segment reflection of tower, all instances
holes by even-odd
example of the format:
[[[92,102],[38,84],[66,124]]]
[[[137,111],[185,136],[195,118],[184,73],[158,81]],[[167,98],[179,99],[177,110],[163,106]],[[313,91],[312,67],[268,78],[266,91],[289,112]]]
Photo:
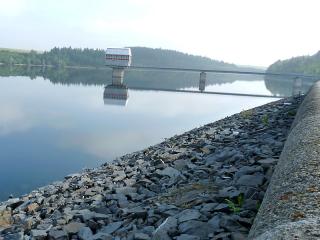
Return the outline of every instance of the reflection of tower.
[[[205,90],[206,82],[206,72],[201,72],[200,74],[199,85],[199,89],[200,91],[204,91]]]
[[[292,88],[292,94],[293,96],[298,95],[300,95],[302,92],[302,79],[297,77],[297,79],[296,77],[293,81]]]
[[[124,106],[127,104],[128,96],[129,98],[128,90],[127,86],[122,84],[117,84],[119,85],[113,84],[106,86],[104,92],[104,104],[109,105],[120,105]]]

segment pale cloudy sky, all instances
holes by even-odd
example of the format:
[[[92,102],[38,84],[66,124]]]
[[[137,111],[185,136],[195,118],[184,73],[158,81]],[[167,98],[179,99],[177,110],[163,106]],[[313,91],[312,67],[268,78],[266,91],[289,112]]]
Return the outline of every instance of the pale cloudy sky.
[[[293,56],[312,54],[320,50],[320,33],[319,29],[320,17],[320,0],[195,0],[191,1],[185,0],[79,0],[0,0],[0,47],[46,50],[56,46],[65,46],[99,48],[133,46],[142,46],[159,48],[172,49],[238,64],[266,66],[279,59],[289,58]]]

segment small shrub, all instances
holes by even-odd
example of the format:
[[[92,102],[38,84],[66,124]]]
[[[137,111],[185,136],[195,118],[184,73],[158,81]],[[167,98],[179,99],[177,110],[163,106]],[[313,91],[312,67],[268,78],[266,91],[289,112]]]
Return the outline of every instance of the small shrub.
[[[269,116],[267,115],[263,115],[262,118],[262,122],[264,125],[268,125],[269,123]]]
[[[240,112],[240,114],[243,118],[248,119],[252,117],[253,115],[253,110],[251,109],[247,110],[244,110]]]
[[[229,199],[225,199],[226,203],[227,203],[230,210],[234,213],[239,213],[241,210],[242,204],[243,206],[244,199],[243,194],[240,194],[237,198],[235,202]]]

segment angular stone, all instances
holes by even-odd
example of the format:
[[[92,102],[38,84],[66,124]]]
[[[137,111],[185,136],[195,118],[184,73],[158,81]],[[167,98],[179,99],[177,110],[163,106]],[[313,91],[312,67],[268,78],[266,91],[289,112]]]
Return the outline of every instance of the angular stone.
[[[114,176],[115,176],[113,180],[114,182],[115,180],[115,182],[124,180],[126,177],[126,175],[124,171],[122,170],[120,171],[114,171],[113,177]]]
[[[81,228],[85,226],[83,223],[77,222],[72,222],[68,223],[67,225],[65,225],[63,229],[69,234],[77,234]]]
[[[273,158],[266,158],[268,159],[263,159],[258,161],[259,165],[260,163],[262,167],[269,167],[273,165],[277,164],[278,160]]]
[[[217,211],[224,212],[228,212],[229,210],[229,205],[224,203],[221,203],[217,206],[216,206],[214,210]]]
[[[42,240],[46,239],[47,235],[47,232],[44,230],[31,230],[30,235],[33,238],[31,239],[38,240]]]
[[[92,239],[93,235],[93,234],[90,228],[88,227],[82,227],[78,232],[77,234],[80,240],[87,240]]]
[[[5,206],[8,207],[10,207],[12,210],[21,205],[24,201],[23,201],[19,198],[13,198],[11,199],[10,199],[5,202]]]
[[[165,169],[161,170],[157,170],[157,173],[164,176],[169,176],[171,178],[175,178],[181,175],[180,171],[179,171],[174,168],[170,167],[166,167]]]
[[[234,187],[226,187],[222,189],[220,189],[218,194],[220,198],[224,198],[222,199],[229,198],[234,198],[239,196],[240,195],[240,191],[238,190]]]
[[[68,235],[65,231],[61,230],[55,230],[53,229],[49,231],[49,239],[52,240],[68,240]]]
[[[100,232],[96,233],[94,236],[93,234],[92,240],[113,240],[114,238],[113,239],[112,235],[105,233]]]
[[[206,203],[208,204],[203,204],[201,210],[200,208],[200,212],[204,214],[210,212],[214,211],[215,207],[216,207],[220,204],[216,203]]]
[[[238,152],[237,151],[233,149],[228,149],[230,148],[223,150],[218,153],[211,154],[209,155],[204,159],[206,164],[209,165],[211,165],[217,162],[220,162],[232,157],[234,155]]]
[[[111,234],[117,230],[122,226],[123,222],[124,221],[117,221],[119,222],[114,222],[110,223],[106,226],[105,226],[99,231],[106,234]]]
[[[253,175],[244,175],[239,178],[236,183],[237,183],[237,185],[249,186],[256,187],[260,185],[262,185],[264,178],[263,174],[257,174]]]
[[[213,233],[214,231],[214,230],[208,223],[194,220],[190,220],[192,221],[187,221],[180,224],[178,228],[179,228],[179,232],[183,234],[186,234],[198,236],[202,239],[207,238],[209,233]]]
[[[192,235],[184,234],[180,235],[175,239],[178,240],[200,240],[200,237]]]
[[[66,176],[65,175],[65,179],[76,178],[77,177],[81,177],[81,174],[77,173],[73,174],[70,174]]]
[[[134,187],[123,187],[119,188],[116,188],[115,191],[118,195],[119,193],[121,194],[128,195],[132,193],[136,193],[137,191],[138,190]]]
[[[2,240],[2,239],[5,240],[25,240],[23,232],[17,232],[19,233],[14,233],[5,235],[4,238],[1,238],[1,235],[0,238]]]
[[[147,240],[151,239],[150,236],[144,233],[135,233],[134,235],[134,239],[137,240]]]
[[[243,235],[245,234],[238,232],[234,232],[236,233],[231,233],[231,239],[234,240],[246,240],[247,239],[247,235]]]
[[[201,215],[199,211],[194,209],[187,209],[181,212],[177,215],[178,219],[178,221],[179,223],[191,220],[195,220],[200,218]]]
[[[169,217],[154,231],[152,239],[157,240],[155,239],[164,240],[170,240],[171,238],[168,234],[175,231],[177,227],[177,219],[174,217]]]
[[[34,213],[39,207],[40,206],[36,203],[33,203],[31,204],[26,207],[26,211],[29,213]]]
[[[80,217],[84,222],[86,221],[93,218],[94,216],[94,212],[91,211],[87,209],[81,209],[83,210],[79,210],[75,211],[75,215],[73,216]]]
[[[208,222],[209,225],[212,226],[213,229],[216,230],[220,228],[220,224],[221,218],[219,215],[215,215],[215,216],[211,218]]]
[[[2,210],[4,211],[0,211],[0,227],[9,227],[13,222],[12,216],[11,215],[11,211],[7,210]]]

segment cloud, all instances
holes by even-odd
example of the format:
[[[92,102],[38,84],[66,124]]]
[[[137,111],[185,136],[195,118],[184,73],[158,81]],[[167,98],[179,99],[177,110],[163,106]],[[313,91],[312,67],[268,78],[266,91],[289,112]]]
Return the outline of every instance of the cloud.
[[[2,136],[10,134],[17,132],[23,132],[28,130],[33,127],[32,126],[32,122],[28,121],[28,119],[23,111],[19,106],[9,105],[3,105],[1,106],[0,107],[0,136]]]

